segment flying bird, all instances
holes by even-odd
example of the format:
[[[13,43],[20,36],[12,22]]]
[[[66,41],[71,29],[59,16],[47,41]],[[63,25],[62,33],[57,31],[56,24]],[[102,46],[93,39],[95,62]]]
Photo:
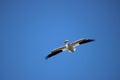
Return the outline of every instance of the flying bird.
[[[59,53],[67,50],[72,53],[75,52],[76,48],[75,50],[75,47],[80,45],[86,43],[94,41],[93,39],[81,39],[72,43],[69,42],[69,40],[65,40],[65,42],[64,40],[65,46],[63,46],[52,51],[51,52],[51,53],[46,56],[46,60],[47,59],[51,57],[54,56]]]

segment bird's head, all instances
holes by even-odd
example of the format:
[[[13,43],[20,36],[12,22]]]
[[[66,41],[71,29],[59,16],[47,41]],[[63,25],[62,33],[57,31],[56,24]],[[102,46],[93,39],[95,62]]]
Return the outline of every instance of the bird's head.
[[[70,40],[65,40],[64,43],[68,43],[69,41]]]

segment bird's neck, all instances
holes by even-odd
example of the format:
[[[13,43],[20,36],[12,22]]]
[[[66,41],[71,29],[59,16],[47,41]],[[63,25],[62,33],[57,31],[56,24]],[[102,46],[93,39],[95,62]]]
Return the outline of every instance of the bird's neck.
[[[67,41],[66,45],[70,45],[69,41],[68,43]]]

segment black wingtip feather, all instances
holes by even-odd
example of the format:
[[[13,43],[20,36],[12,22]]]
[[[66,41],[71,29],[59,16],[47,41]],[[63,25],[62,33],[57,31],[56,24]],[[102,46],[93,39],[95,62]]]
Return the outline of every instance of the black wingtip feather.
[[[81,42],[78,44],[82,44],[90,42],[95,41],[94,39],[86,39]]]
[[[63,51],[61,50],[57,51],[55,51],[51,52],[48,56],[45,57],[46,60],[51,57]]]

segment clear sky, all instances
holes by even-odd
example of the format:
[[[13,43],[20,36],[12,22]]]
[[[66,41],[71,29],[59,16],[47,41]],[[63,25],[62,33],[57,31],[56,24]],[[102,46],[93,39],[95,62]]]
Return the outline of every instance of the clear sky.
[[[120,1],[118,0],[1,0],[0,3],[0,80],[120,80],[120,37]],[[55,56],[45,61],[45,57],[49,54],[51,50],[64,45],[64,40],[68,39],[71,43],[82,38],[86,38],[95,39],[95,42],[88,43],[83,45],[79,46],[74,54],[70,54],[70,53],[66,51]]]

